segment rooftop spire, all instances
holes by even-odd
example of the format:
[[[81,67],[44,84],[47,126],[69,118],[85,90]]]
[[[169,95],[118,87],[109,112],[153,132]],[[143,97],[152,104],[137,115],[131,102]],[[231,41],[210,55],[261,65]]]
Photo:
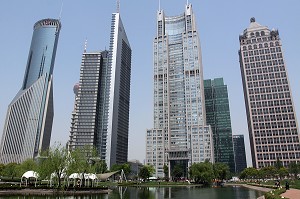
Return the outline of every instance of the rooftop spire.
[[[61,20],[63,8],[63,0],[62,1],[59,17],[59,22]]]
[[[117,0],[117,5],[116,12],[119,13],[120,11],[120,0]]]
[[[161,9],[161,0],[159,0],[159,12]]]
[[[85,39],[84,48],[84,53],[86,53],[87,47],[87,38]]]

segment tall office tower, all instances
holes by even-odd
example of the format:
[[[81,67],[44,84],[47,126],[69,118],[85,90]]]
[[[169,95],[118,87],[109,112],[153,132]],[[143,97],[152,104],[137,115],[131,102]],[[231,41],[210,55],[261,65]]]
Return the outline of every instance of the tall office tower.
[[[72,150],[76,148],[84,148],[87,146],[98,148],[97,149],[102,160],[105,158],[106,144],[107,122],[108,106],[107,107],[108,89],[106,86],[106,76],[108,68],[108,51],[104,51],[100,52],[95,52],[91,53],[83,52],[80,73],[80,82],[74,86],[75,100],[74,110],[72,113],[71,130],[70,132],[69,149]],[[98,146],[102,146],[99,149]]]
[[[284,166],[288,166],[290,162],[300,162],[300,151],[298,127],[291,94],[285,63],[283,56],[282,44],[280,39],[278,30],[271,30],[267,27],[259,24],[255,21],[255,18],[251,18],[250,26],[244,30],[243,34],[239,36],[240,46],[239,53],[240,61],[240,65],[243,84],[246,110],[247,116],[250,142],[253,166],[257,168],[273,165],[278,160],[282,161]]]
[[[154,51],[154,128],[147,130],[146,139],[146,164],[154,165],[157,177],[164,177],[163,166],[168,165],[170,175],[175,165],[180,165],[184,171],[184,175],[187,176],[187,169],[194,163],[202,162],[206,160],[214,162],[212,136],[210,127],[206,125],[204,92],[200,42],[196,25],[195,17],[192,10],[192,5],[190,4],[185,6],[185,12],[181,15],[169,17],[165,16],[164,11],[160,10],[157,14],[157,30],[153,45]]]
[[[97,53],[84,53],[82,60],[81,71],[78,95],[75,105],[76,110],[72,120],[69,147],[71,149],[88,145],[96,148],[101,159],[106,161],[108,168],[115,164],[119,164],[127,162],[128,152],[129,109],[130,97],[131,60],[131,49],[119,13],[113,13],[112,17],[110,47],[108,52],[105,51]]]
[[[231,121],[228,94],[227,85],[224,84],[223,78],[217,78],[210,80],[204,80],[205,101],[206,111],[206,118],[207,124],[211,125],[213,135],[214,147],[214,152],[215,162],[218,162],[227,164],[232,172],[235,172],[234,153],[233,149]]]
[[[247,169],[246,155],[245,150],[244,135],[233,135],[233,141],[235,161],[235,173],[239,173],[243,171],[246,167]]]
[[[35,158],[41,150],[45,150],[49,147],[51,135],[53,116],[53,71],[57,46],[61,24],[59,20],[53,19],[45,19],[35,22],[34,29],[26,70],[22,87],[8,107],[8,110],[3,133],[0,149],[0,161],[5,164],[13,162],[19,163],[29,158]]]

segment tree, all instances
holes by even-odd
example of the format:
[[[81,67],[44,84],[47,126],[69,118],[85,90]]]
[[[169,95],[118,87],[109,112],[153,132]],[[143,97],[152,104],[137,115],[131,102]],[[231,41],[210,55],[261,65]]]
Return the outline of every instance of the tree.
[[[284,167],[282,167],[278,170],[278,174],[280,178],[281,179],[289,174],[288,170]]]
[[[41,157],[39,159],[38,174],[39,172],[40,177],[50,179],[52,173],[55,173],[55,175],[58,181],[58,187],[62,186],[61,185],[61,177],[64,173],[65,172],[70,161],[70,157],[66,148],[61,146],[60,144],[56,144],[56,145],[41,153]]]
[[[105,161],[103,160],[98,160],[100,161],[95,161],[95,163],[92,167],[92,173],[96,173],[101,174],[106,172],[107,170],[107,165]]]
[[[163,171],[166,179],[167,178],[169,177],[168,173],[169,175],[169,169],[167,165],[165,163],[163,167]]]
[[[130,164],[126,163],[122,164],[116,164],[112,165],[111,170],[112,171],[119,171],[123,170],[125,174],[126,175],[127,175],[131,172],[131,168]]]
[[[150,173],[146,166],[144,166],[140,169],[139,173],[139,177],[143,179],[145,181],[150,177]]]
[[[297,175],[299,174],[300,170],[300,164],[298,164],[295,162],[291,162],[289,165],[289,173],[293,174],[294,179],[297,179]]]
[[[213,165],[214,175],[216,179],[222,180],[227,179],[228,179],[230,172],[229,166],[227,164],[221,163],[216,163],[214,164]]]
[[[140,169],[139,173],[139,177],[141,177],[145,182],[154,172],[155,174],[155,170],[153,166],[153,165],[145,165]]]
[[[250,178],[256,178],[258,176],[258,172],[257,169],[256,169],[252,167],[248,167],[250,168],[246,168],[241,172],[240,177],[241,179]]]
[[[276,166],[274,167],[278,170],[283,167],[281,160],[278,158],[277,159],[274,166]]]
[[[183,166],[178,164],[176,165],[175,165],[172,172],[172,176],[175,181],[179,180],[177,179],[183,176],[184,172],[182,167]]]
[[[209,162],[203,162],[201,163],[194,163],[190,168],[190,174],[191,178],[193,178],[196,183],[206,185],[212,184],[211,183],[214,177],[214,173],[212,164]]]
[[[3,176],[10,177],[13,179],[14,177],[18,176],[22,177],[20,176],[24,173],[21,173],[19,168],[19,164],[15,163],[7,163],[9,164],[5,165],[4,169],[2,171]]]
[[[33,159],[28,159],[26,160],[19,165],[20,171],[22,174],[26,172],[31,170],[33,171],[37,171],[38,167],[37,161],[36,163]]]
[[[273,166],[267,166],[269,167],[264,167],[259,170],[258,169],[258,174],[259,178],[263,179],[267,178],[271,178],[275,176],[274,175],[276,172],[276,168]]]

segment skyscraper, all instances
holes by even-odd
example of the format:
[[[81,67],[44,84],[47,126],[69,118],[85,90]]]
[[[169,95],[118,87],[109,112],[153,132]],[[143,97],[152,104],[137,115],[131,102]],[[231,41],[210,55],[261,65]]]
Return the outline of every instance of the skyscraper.
[[[214,161],[213,155],[212,138],[210,127],[206,125],[202,64],[202,58],[199,38],[196,23],[191,4],[185,6],[185,12],[181,15],[169,17],[165,15],[164,11],[159,10],[157,14],[157,29],[156,36],[154,40],[154,111],[154,128],[147,130],[146,141],[146,164],[154,165],[157,177],[164,177],[163,166],[167,165],[169,169],[169,176],[175,165],[180,165],[184,172],[184,176],[187,176],[187,168],[194,163],[202,162],[206,160]]]
[[[100,52],[95,52],[91,53],[83,52],[80,73],[80,82],[74,86],[75,100],[74,110],[72,113],[72,118],[70,134],[69,147],[70,151],[76,148],[83,148],[88,146],[97,148],[100,158],[104,160],[106,153],[106,135],[107,123],[108,105],[105,103],[109,96],[108,87],[106,87],[106,76],[108,68],[108,51],[104,51]]]
[[[205,99],[206,113],[206,118],[207,124],[211,125],[213,135],[214,145],[214,152],[215,162],[218,162],[227,164],[232,172],[235,172],[234,153],[233,149],[231,121],[228,94],[227,85],[224,84],[223,78],[217,78],[210,80],[204,80]]]
[[[233,141],[235,161],[235,172],[238,173],[242,172],[246,167],[247,169],[246,155],[245,150],[244,135],[233,135]]]
[[[56,52],[61,24],[59,20],[53,19],[44,19],[35,23],[34,30],[25,73],[23,84],[20,90],[10,104],[8,108],[0,149],[0,161],[5,164],[12,162],[20,163],[27,159],[36,157],[41,150],[46,150],[49,146],[50,142],[53,118],[53,72]]]
[[[246,109],[253,166],[257,168],[273,165],[278,159],[282,162],[284,166],[288,166],[290,162],[300,162],[300,150],[298,126],[293,104],[291,90],[289,84],[285,62],[283,55],[282,44],[280,39],[278,30],[271,30],[267,27],[261,25],[255,21],[255,18],[251,18],[251,22],[249,27],[239,36],[240,46],[239,54],[240,60],[240,66],[243,84]]]
[[[105,51],[97,53],[84,53],[82,61],[78,96],[76,102],[76,110],[73,117],[78,119],[72,120],[69,145],[71,149],[84,146],[95,146],[101,159],[106,161],[109,169],[114,164],[119,164],[127,162],[128,152],[129,111],[130,99],[131,60],[131,50],[129,42],[127,38],[125,30],[121,20],[120,13],[113,13],[112,18],[110,40],[110,47],[108,52]],[[79,121],[81,117],[84,122]]]

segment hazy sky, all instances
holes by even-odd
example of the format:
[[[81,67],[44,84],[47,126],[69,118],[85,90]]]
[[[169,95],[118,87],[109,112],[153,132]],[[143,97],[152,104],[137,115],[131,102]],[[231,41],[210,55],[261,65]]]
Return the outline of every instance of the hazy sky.
[[[300,59],[300,13],[300,0],[253,0],[249,1],[243,0],[191,0],[195,14],[201,42],[203,61],[204,79],[223,77],[225,82],[228,86],[233,134],[245,134],[248,165],[251,165],[248,132],[238,55],[239,43],[239,35],[249,26],[251,17],[255,17],[257,22],[270,28],[278,29],[282,40],[285,58],[295,106],[296,113],[300,114],[300,93],[299,89]],[[63,0],[62,28],[59,40],[54,71],[54,99],[55,113],[52,134],[51,143],[58,142],[65,144],[69,137],[71,114],[74,103],[73,85],[79,81],[80,64],[85,38],[88,40],[87,51],[95,51],[108,49],[110,32],[111,14],[116,11],[116,0]],[[145,157],[145,129],[153,127],[153,74],[152,45],[156,30],[156,13],[158,9],[158,0],[121,0],[120,12],[132,49],[132,69],[129,141],[129,160],[136,159],[143,161]],[[2,133],[8,105],[21,87],[30,46],[34,22],[44,18],[58,18],[61,8],[62,0],[12,0],[6,1],[2,0],[0,4],[0,23],[1,27],[0,38],[0,69],[0,94],[0,136]],[[178,15],[184,12],[186,0],[161,0],[161,7],[168,16]]]

